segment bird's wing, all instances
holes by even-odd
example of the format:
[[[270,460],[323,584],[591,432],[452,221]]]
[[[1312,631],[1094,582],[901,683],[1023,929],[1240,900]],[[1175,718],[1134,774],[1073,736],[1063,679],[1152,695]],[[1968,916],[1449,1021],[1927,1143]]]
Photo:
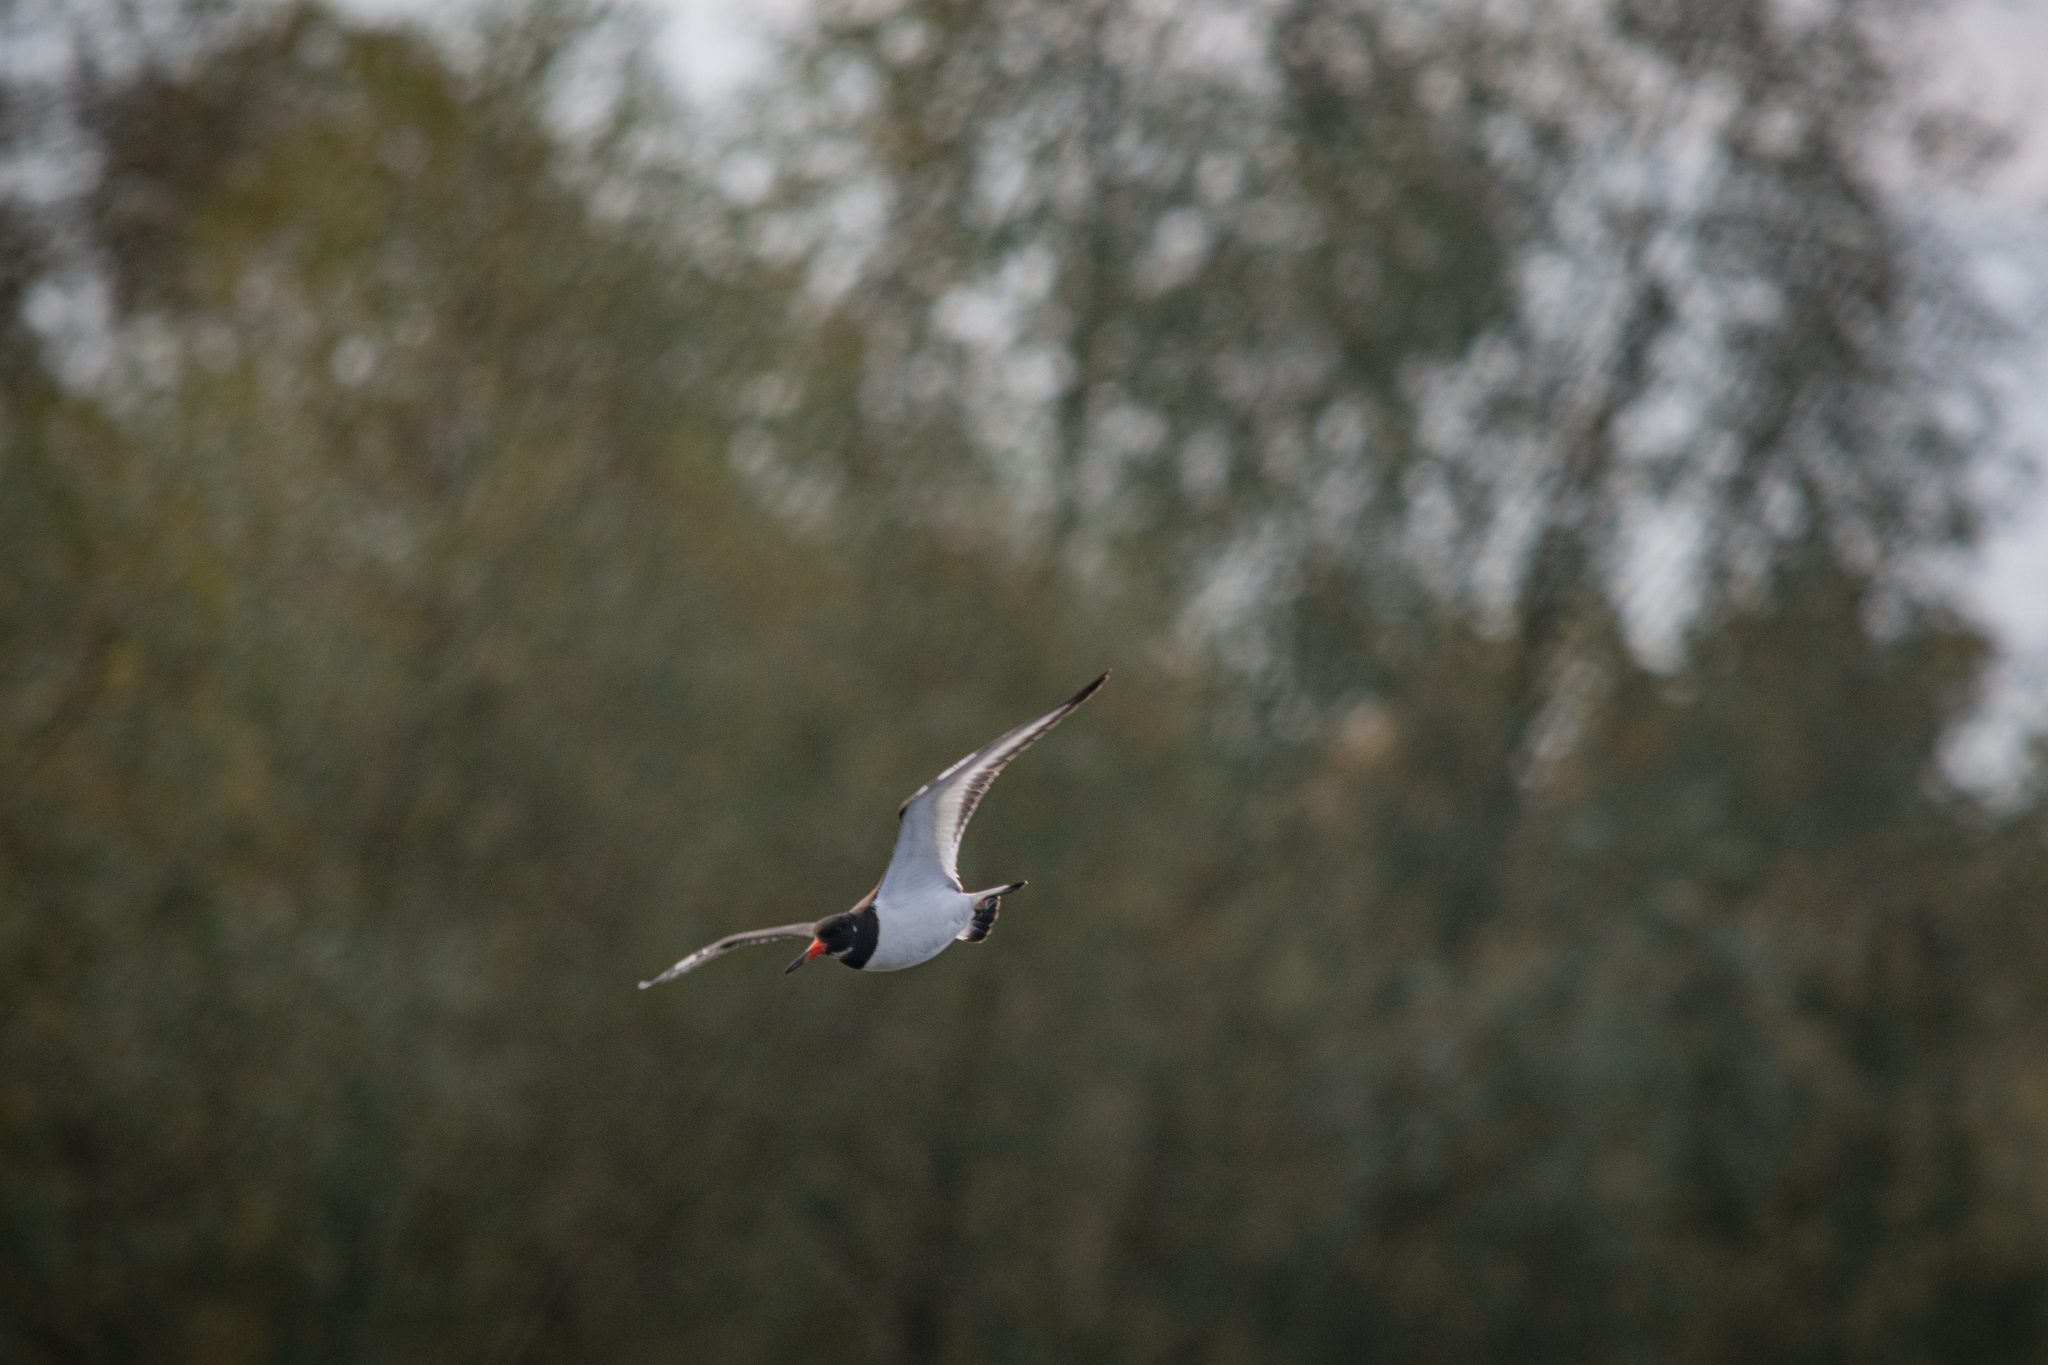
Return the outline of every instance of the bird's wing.
[[[639,988],[643,990],[692,971],[707,962],[737,948],[782,940],[813,938],[815,926],[811,921],[731,934],[688,955],[654,978],[639,983]]]
[[[961,759],[911,796],[899,811],[899,835],[879,892],[885,897],[931,887],[961,890],[957,867],[959,844],[969,820],[998,773],[1014,758],[1047,733],[1100,687],[1109,675],[1107,671],[1061,705],[1013,729],[990,744]]]

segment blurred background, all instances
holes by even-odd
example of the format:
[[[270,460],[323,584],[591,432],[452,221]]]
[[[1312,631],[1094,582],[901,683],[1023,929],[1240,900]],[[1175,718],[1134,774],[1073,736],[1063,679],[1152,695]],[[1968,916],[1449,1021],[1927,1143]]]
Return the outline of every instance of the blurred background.
[[[1859,1],[823,0],[747,28],[729,5],[667,13],[533,0],[457,10],[196,0],[12,0],[0,34],[0,1361],[1160,1361],[2048,1361],[2048,786],[2019,648],[1980,605],[2041,613],[2040,539],[1985,560],[2025,494],[2048,286],[1970,246],[2039,240],[1981,206],[2035,143],[1941,75],[1951,9]],[[942,766],[1108,667],[1112,684],[996,787],[965,845],[968,884],[1029,877],[988,944],[879,979],[749,954],[647,995],[633,983],[722,932],[845,909],[888,857],[894,805]]]

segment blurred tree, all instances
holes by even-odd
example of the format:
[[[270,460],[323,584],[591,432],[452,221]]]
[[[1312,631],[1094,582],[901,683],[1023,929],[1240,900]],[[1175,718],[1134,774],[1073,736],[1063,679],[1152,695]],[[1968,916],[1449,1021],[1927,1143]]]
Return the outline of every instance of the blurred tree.
[[[1173,1036],[1226,1038],[1213,1091],[1179,1073],[1153,1097],[1158,1191],[1136,1232],[1191,1343],[1301,1333],[1299,1356],[1339,1317],[1399,1355],[1584,1355],[1590,1342],[1918,1356],[1946,1337],[1993,1355],[2035,1342],[2040,1244],[1985,1238],[1984,1133],[1955,1075],[1982,1018],[1970,1004],[2003,911],[1947,894],[1917,910],[1896,884],[1943,884],[1985,851],[1971,813],[1937,790],[1937,736],[1967,698],[1979,646],[1918,587],[1925,553],[1969,538],[1964,472],[1985,431],[1969,360],[1991,333],[1869,167],[1893,91],[1876,8],[1793,15],[1760,3],[1525,10],[936,3],[835,8],[799,50],[815,114],[772,110],[758,145],[784,175],[755,215],[765,251],[810,248],[815,291],[858,335],[857,376],[806,385],[846,399],[757,417],[779,451],[916,527],[1008,527],[1012,541],[1065,560],[1168,638],[1214,646],[1261,700],[1239,810],[1193,883],[1228,886],[1192,1005],[1176,980]],[[1639,1074],[1686,1154],[1628,1135],[1608,1149],[1574,1113],[1636,1115],[1602,1077]],[[1586,1188],[1629,1168],[1673,1203],[1604,1214]],[[1698,889],[1699,936],[1645,938],[1628,926]],[[1190,1247],[1250,1254],[1262,1225],[1279,1252],[1189,1273]],[[1821,957],[1848,953],[1859,1005],[1838,1009]],[[1367,1097],[1312,1138],[1297,1125],[1335,1095]],[[1826,1101],[1787,1103],[1816,1079],[1810,1047],[1829,1055]],[[1717,1288],[1678,1268],[1703,1253],[1731,1267]],[[1698,1320],[1653,1309],[1682,1280]],[[1672,1240],[1652,1251],[1628,1229],[1663,1220]],[[2038,836],[2021,835],[2012,869],[2038,867]],[[1634,1014],[1595,987],[1632,980]],[[1758,1284],[1797,1284],[1749,1311]],[[1271,818],[1298,800],[1307,829]]]
[[[1802,18],[1758,6],[1497,11],[930,3],[825,14],[752,138],[725,145],[665,107],[624,22],[553,4],[485,13],[460,52],[310,8],[165,7],[70,92],[96,161],[76,204],[0,215],[0,1056],[0,1360],[549,1358],[1200,1359],[2039,1359],[2048,1346],[2042,809],[1992,819],[1938,783],[1940,737],[1968,700],[1985,646],[1913,585],[1917,555],[1961,534],[1967,430],[1944,415],[1974,323],[1858,160],[1888,95],[1861,9]],[[887,857],[891,802],[1106,662],[1119,674],[1094,707],[1002,780],[967,847],[970,877],[1030,876],[991,945],[882,980],[741,961],[657,995],[629,983],[729,927],[839,909]],[[22,300],[104,284],[108,325],[64,347],[23,327]]]

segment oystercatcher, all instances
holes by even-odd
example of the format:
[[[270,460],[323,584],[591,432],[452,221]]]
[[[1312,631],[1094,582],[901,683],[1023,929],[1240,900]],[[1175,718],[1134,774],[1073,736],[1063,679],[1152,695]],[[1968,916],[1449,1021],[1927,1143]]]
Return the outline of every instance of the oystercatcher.
[[[973,943],[985,940],[997,917],[1001,898],[1027,885],[1022,881],[973,892],[964,891],[957,870],[958,850],[966,825],[996,776],[1012,760],[1088,699],[1109,676],[1107,671],[1061,705],[1016,728],[950,766],[899,807],[899,831],[892,857],[879,884],[851,909],[812,923],[801,923],[732,934],[686,956],[657,977],[640,983],[641,989],[673,979],[739,947],[782,940],[810,939],[809,945],[784,971],[792,972],[817,955],[829,955],[856,969],[883,971],[911,967],[932,958],[955,940]]]

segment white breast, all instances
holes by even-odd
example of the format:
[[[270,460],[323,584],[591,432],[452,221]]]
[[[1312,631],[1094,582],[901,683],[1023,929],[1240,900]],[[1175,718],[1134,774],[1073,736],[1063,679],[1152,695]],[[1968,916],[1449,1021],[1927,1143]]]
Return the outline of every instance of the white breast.
[[[974,898],[949,888],[925,887],[899,897],[881,896],[876,900],[877,945],[863,969],[874,971],[900,970],[926,961],[945,949],[972,920]]]

